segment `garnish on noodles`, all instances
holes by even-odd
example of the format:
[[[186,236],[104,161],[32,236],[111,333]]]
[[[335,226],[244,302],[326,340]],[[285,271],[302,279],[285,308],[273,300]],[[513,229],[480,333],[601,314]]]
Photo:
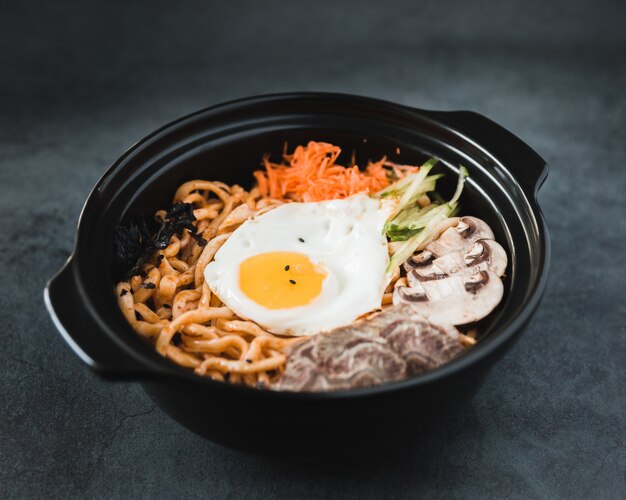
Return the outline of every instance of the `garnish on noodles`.
[[[193,210],[193,205],[189,203],[176,203],[159,219],[160,227],[152,237],[149,222],[143,219],[136,223],[132,223],[127,227],[119,226],[114,238],[118,266],[123,270],[127,278],[140,272],[143,264],[155,250],[167,248],[173,235],[181,236],[183,230],[187,230],[190,236],[196,240],[199,245],[206,245],[206,240],[196,233],[196,227],[192,224],[196,220]]]
[[[420,166],[396,165],[383,158],[364,167],[338,165],[341,149],[329,143],[311,142],[284,156],[284,163],[273,163],[268,156],[263,158],[264,169],[253,172],[257,183],[251,190],[217,181],[191,180],[177,188],[171,209],[158,211],[159,229],[140,223],[121,228],[116,237],[118,261],[125,278],[116,285],[116,296],[123,314],[137,333],[149,340],[163,357],[214,380],[278,390],[339,390],[378,384],[406,378],[450,361],[477,340],[474,323],[489,314],[502,298],[501,278],[507,265],[506,253],[496,242],[487,224],[473,217],[455,217],[467,172],[461,166],[455,192],[447,203],[435,191],[440,174],[430,173],[438,161],[432,158]]]
[[[376,162],[370,162],[363,171],[356,165],[345,167],[336,163],[341,151],[339,147],[328,143],[311,141],[305,146],[297,146],[293,153],[284,155],[285,163],[273,163],[267,155],[263,158],[264,169],[253,172],[262,196],[282,200],[291,200],[301,202],[311,202],[345,198],[358,193],[373,193],[389,186],[391,182],[416,171],[418,167],[396,165],[383,159]]]

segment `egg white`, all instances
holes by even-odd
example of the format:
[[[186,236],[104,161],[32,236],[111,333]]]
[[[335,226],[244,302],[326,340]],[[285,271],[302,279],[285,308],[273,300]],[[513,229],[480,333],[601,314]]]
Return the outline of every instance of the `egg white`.
[[[216,254],[214,259],[205,269],[204,275],[210,289],[240,317],[254,321],[271,332],[292,335],[310,335],[351,323],[360,316],[380,306],[385,286],[385,273],[389,260],[384,225],[390,213],[390,207],[364,194],[360,194],[344,199],[313,203],[291,203],[280,206],[265,214],[249,219],[236,230]],[[239,288],[239,267],[242,262],[257,254],[279,251],[298,252],[307,256],[312,263],[321,265],[327,273],[321,292],[310,304],[288,309],[268,309],[248,298]]]

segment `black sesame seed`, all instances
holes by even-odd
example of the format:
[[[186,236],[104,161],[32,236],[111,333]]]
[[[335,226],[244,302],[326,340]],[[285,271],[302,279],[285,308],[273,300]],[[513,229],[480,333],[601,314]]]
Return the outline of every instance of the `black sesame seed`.
[[[127,290],[123,289],[120,294],[120,296],[125,296],[128,292]]]
[[[305,241],[303,238],[299,237],[298,239],[299,241],[304,243]]]
[[[147,282],[139,285],[140,288],[153,289],[157,288],[155,287],[157,286],[153,283],[151,282]]]
[[[163,304],[162,307],[167,309],[171,309],[171,305],[167,304]]]
[[[246,359],[245,362],[250,364],[254,362],[250,359]]]
[[[292,284],[296,284],[296,281],[292,279],[291,279],[288,281]]]
[[[288,266],[287,264],[284,269],[286,271],[288,271],[290,268],[289,264]]]

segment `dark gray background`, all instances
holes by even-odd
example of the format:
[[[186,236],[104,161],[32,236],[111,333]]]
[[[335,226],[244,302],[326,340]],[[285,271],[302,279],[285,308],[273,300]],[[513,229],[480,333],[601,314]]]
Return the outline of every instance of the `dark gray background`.
[[[625,492],[625,286],[626,44],[623,3],[617,2],[401,2],[379,2],[375,8],[359,2],[184,2],[142,3],[78,2],[3,2],[0,15],[0,249],[3,259],[0,302],[0,497],[174,497],[405,496],[431,498],[621,498]],[[202,440],[170,420],[132,383],[104,383],[89,372],[61,341],[43,308],[43,286],[71,252],[76,221],[84,198],[102,173],[129,145],[165,122],[205,106],[246,95],[290,90],[321,90],[359,93],[435,110],[470,109],[485,114],[523,138],[549,162],[550,176],[539,195],[553,242],[552,272],[547,294],[525,336],[497,366],[481,391],[456,423],[425,438],[423,447],[340,465],[305,464],[247,456]]]

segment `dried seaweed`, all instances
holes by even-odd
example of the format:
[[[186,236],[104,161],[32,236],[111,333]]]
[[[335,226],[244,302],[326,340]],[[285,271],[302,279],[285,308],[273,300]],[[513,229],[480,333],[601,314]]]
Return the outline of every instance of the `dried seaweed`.
[[[149,259],[155,250],[164,249],[170,244],[171,237],[175,235],[182,237],[184,230],[187,229],[192,237],[203,247],[208,242],[197,233],[197,228],[192,224],[196,219],[193,213],[193,204],[179,203],[173,205],[168,211],[164,219],[160,223],[160,227],[155,231],[154,224],[150,224],[145,218],[130,222],[126,227],[118,225],[114,237],[114,241],[116,252],[116,261],[120,277],[127,279],[134,275],[142,274],[142,267]]]
[[[153,240],[151,236],[152,231],[147,220],[144,218],[129,223],[126,227],[122,226],[117,226],[114,236],[115,253],[118,278],[123,279],[129,278],[133,275],[140,273],[140,269],[150,256],[153,250]]]

